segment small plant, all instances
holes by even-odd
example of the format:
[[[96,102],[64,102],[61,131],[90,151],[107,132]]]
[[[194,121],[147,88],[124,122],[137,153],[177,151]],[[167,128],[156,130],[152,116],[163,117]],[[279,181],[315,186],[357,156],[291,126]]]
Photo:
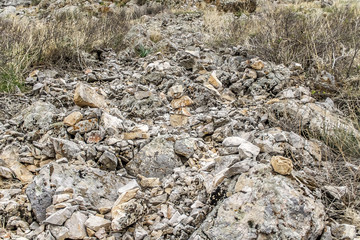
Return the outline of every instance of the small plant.
[[[151,49],[147,48],[142,45],[139,45],[135,50],[140,57],[143,58],[147,56],[151,51]]]
[[[22,90],[24,89],[24,85],[23,81],[21,77],[16,71],[15,69],[11,67],[6,66],[4,67],[0,67],[0,92],[7,92],[12,93],[16,91],[18,89]]]

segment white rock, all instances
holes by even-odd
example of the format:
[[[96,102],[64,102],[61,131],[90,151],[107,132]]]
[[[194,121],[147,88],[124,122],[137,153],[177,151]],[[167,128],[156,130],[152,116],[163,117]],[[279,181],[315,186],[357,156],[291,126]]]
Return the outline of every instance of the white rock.
[[[109,229],[110,225],[111,225],[111,221],[101,217],[96,216],[92,216],[88,218],[85,223],[85,226],[94,231],[98,231],[101,228]]]
[[[222,145],[225,147],[237,147],[241,145],[243,143],[247,142],[246,140],[240,137],[228,137],[223,140]]]
[[[72,239],[82,239],[86,237],[87,236],[84,223],[87,219],[87,216],[84,214],[80,212],[76,212],[74,213],[73,213],[70,219],[66,221],[65,226],[66,227],[69,229],[69,238]]]
[[[258,155],[260,152],[260,148],[253,144],[249,142],[243,142],[245,143],[241,143],[238,149],[239,149],[239,155],[240,159],[251,158],[255,159]]]

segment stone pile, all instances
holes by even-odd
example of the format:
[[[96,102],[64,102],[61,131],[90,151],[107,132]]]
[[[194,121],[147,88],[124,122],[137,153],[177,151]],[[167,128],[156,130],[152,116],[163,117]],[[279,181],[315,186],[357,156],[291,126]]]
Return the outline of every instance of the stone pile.
[[[328,239],[355,239],[357,230],[354,225],[326,222],[325,208],[320,200],[324,191],[340,200],[347,190],[343,187],[327,186],[324,172],[332,169],[325,161],[328,150],[324,143],[300,136],[298,129],[282,127],[289,122],[315,132],[320,132],[328,129],[346,131],[359,134],[356,129],[347,123],[331,100],[317,102],[311,96],[309,89],[298,85],[302,70],[298,63],[288,67],[265,62],[256,57],[247,55],[240,47],[225,48],[217,50],[207,48],[204,42],[201,14],[174,14],[167,12],[151,17],[147,16],[124,37],[129,47],[118,54],[111,51],[103,52],[103,60],[97,63],[100,67],[86,70],[84,74],[70,73],[64,76],[53,70],[34,71],[26,80],[33,91],[17,98],[27,97],[28,102],[14,115],[0,122],[0,200],[1,223],[0,239],[62,240],[67,239],[133,239],[138,240],[147,239]],[[135,49],[140,44],[146,44],[155,52],[143,58],[136,55]],[[154,42],[150,28],[156,28],[162,39]]]

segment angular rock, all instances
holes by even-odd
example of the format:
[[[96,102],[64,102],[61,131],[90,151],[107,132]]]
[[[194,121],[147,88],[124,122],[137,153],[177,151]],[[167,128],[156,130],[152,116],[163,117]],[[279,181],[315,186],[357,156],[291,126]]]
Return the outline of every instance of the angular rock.
[[[66,221],[65,225],[69,230],[68,234],[70,239],[83,239],[87,236],[85,226],[84,224],[87,219],[87,216],[84,214],[80,212],[74,212],[71,217],[71,218]]]
[[[257,159],[256,158],[260,152],[260,148],[253,144],[247,141],[242,143],[238,146],[240,159],[250,158],[255,159]]]
[[[174,115],[170,115],[170,123],[172,127],[180,127],[185,126],[188,122],[188,116],[176,114],[172,114]]]
[[[44,221],[46,212],[45,209],[52,204],[52,199],[54,190],[60,187],[64,189],[65,188],[73,189],[74,194],[83,198],[90,208],[97,209],[111,208],[111,207],[118,197],[117,189],[125,185],[129,182],[129,179],[117,176],[114,172],[103,171],[99,169],[89,167],[80,165],[75,166],[73,165],[70,166],[66,163],[51,163],[43,167],[32,183],[28,185],[26,192],[32,206],[32,208],[39,222]]]
[[[194,139],[187,138],[187,139],[176,140],[174,147],[175,153],[185,157],[188,158],[190,158],[194,153],[196,145],[195,146],[195,141]]]
[[[225,147],[237,147],[241,145],[243,143],[247,142],[246,140],[240,137],[236,137],[232,136],[234,137],[228,137],[223,140],[222,145]]]
[[[123,130],[124,126],[123,125],[123,121],[120,119],[105,112],[104,112],[101,117],[101,124],[108,133],[113,135],[119,133]]]
[[[8,147],[10,148],[5,148],[5,150],[0,154],[0,158],[4,161],[6,166],[13,172],[16,177],[17,178],[23,182],[28,183],[26,182],[31,182],[33,178],[33,174],[22,164],[19,161],[19,156],[18,149],[14,147]]]
[[[54,236],[56,240],[64,240],[68,238],[69,238],[69,233],[68,235],[69,229],[63,226],[60,226],[50,225],[49,229],[50,229],[51,234]]]
[[[55,152],[56,152],[58,160],[60,158],[65,157],[68,159],[72,159],[76,158],[80,151],[80,149],[77,144],[71,141],[58,138],[53,138],[52,140],[54,147]]]
[[[0,177],[4,178],[11,179],[13,178],[13,174],[11,170],[8,168],[0,166]]]
[[[215,70],[214,73],[213,71],[208,80],[208,81],[212,86],[216,88],[220,88],[222,87],[222,83],[220,81],[217,77],[216,74]]]
[[[15,117],[16,121],[22,121],[23,123],[23,127],[30,130],[37,129],[41,129],[49,127],[53,122],[57,112],[57,110],[55,106],[49,103],[46,103],[41,101],[37,101],[27,108],[20,112],[22,113]]]
[[[65,117],[63,121],[65,125],[72,126],[79,122],[83,117],[84,116],[80,113],[82,112],[74,112],[70,114],[66,117]]]
[[[291,159],[280,156],[273,156],[270,162],[275,172],[276,172],[283,175],[290,175],[293,169],[293,165]]]
[[[98,120],[95,118],[92,119],[84,120],[77,123],[73,126],[69,127],[67,130],[70,134],[74,134],[78,133],[83,134],[89,132],[93,130],[98,129]]]
[[[325,214],[324,207],[320,201],[316,201],[311,197],[305,196],[298,186],[296,181],[280,175],[272,175],[270,167],[262,164],[252,168],[249,173],[242,174],[238,179],[231,196],[220,202],[210,214],[199,228],[189,239],[193,240],[198,239],[217,239],[221,240],[230,239],[302,239],[317,240],[322,233],[325,225]]]
[[[335,239],[344,240],[350,240],[355,238],[356,236],[356,227],[352,225],[346,224],[340,224],[336,225],[334,224],[331,229],[331,232]]]
[[[194,103],[193,102],[190,97],[186,96],[182,96],[181,98],[177,99],[173,99],[171,103],[171,107],[174,109],[176,109],[184,107],[190,106]]]
[[[172,173],[174,168],[181,166],[182,164],[176,155],[174,149],[174,143],[166,139],[166,137],[157,137],[148,144],[143,147],[135,156],[133,160],[129,162],[126,166],[127,171],[131,174],[134,175],[140,174],[146,177],[155,177],[162,178]]]
[[[111,170],[116,170],[116,168],[118,164],[118,160],[116,156],[112,153],[108,151],[105,151],[101,156],[99,159],[99,163],[106,169]]]
[[[97,93],[95,89],[81,82],[77,84],[74,95],[74,100],[75,104],[81,107],[85,107],[87,106],[97,108],[105,108],[107,105],[105,98],[101,95]]]
[[[98,231],[101,228],[109,229],[111,224],[111,221],[103,218],[101,217],[95,216],[91,216],[86,220],[85,225],[86,227],[94,231]]]
[[[75,206],[71,206],[73,207],[68,207],[60,210],[54,213],[44,220],[44,223],[61,226],[66,220],[70,218],[75,210],[79,207]]]
[[[183,86],[181,85],[175,85],[171,87],[168,92],[168,96],[172,97],[173,98],[180,98],[183,94]]]

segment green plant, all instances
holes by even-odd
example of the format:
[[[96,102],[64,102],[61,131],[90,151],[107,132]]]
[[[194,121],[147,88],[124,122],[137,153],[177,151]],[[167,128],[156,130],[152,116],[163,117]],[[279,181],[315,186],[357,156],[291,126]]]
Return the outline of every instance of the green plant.
[[[23,80],[20,74],[17,73],[15,69],[11,66],[6,66],[4,67],[0,67],[0,92],[7,92],[12,93],[16,91],[18,87],[18,89],[22,90],[25,88],[24,85]]]
[[[143,58],[147,56],[151,51],[151,49],[147,48],[142,45],[140,45],[136,47],[135,50],[140,57]]]

